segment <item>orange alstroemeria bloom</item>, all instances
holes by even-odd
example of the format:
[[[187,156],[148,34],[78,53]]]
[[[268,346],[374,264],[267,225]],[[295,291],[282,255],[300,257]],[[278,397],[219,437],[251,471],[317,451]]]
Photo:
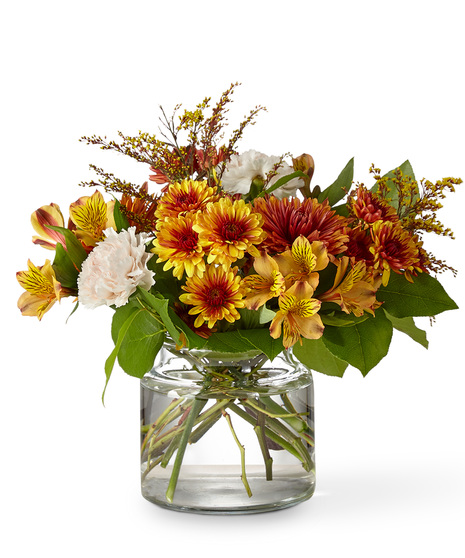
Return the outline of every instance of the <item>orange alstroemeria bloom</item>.
[[[76,227],[74,233],[79,240],[84,244],[90,247],[94,246],[100,241],[104,241],[104,230],[108,228],[116,228],[113,214],[115,201],[105,202],[102,194],[98,190],[91,196],[85,196],[80,198],[69,206],[70,218]]]
[[[323,294],[318,298],[323,302],[333,302],[339,305],[344,312],[348,314],[351,313],[360,318],[366,311],[374,315],[374,310],[380,305],[376,298],[376,293],[381,284],[381,274],[378,273],[374,274],[367,269],[365,262],[361,261],[356,262],[348,271],[350,258],[345,256],[340,259],[336,275],[332,289]]]
[[[319,300],[312,298],[314,292],[311,286],[306,282],[298,281],[289,289],[279,297],[279,309],[272,321],[270,328],[270,333],[273,338],[278,339],[283,332],[283,344],[285,349],[292,347],[297,341],[301,342],[301,337],[309,339],[319,339],[323,334],[324,326],[320,317],[318,314],[321,304]]]
[[[47,260],[43,266],[37,268],[29,259],[28,264],[28,270],[17,272],[16,276],[19,284],[27,291],[20,296],[18,302],[18,306],[23,316],[37,316],[40,321],[44,314],[52,307],[55,302],[60,300],[62,296],[66,296],[69,294],[64,292],[60,284],[56,279],[55,273],[49,260]]]
[[[59,227],[64,227],[64,219],[59,206],[56,204],[52,203],[49,205],[42,206],[31,215],[31,222],[34,229],[39,235],[32,238],[34,244],[40,245],[46,249],[55,250],[57,243],[61,243],[64,247],[66,245],[64,236],[59,232],[49,228],[48,225]]]
[[[265,252],[261,252],[260,256],[254,259],[254,268],[257,273],[248,276],[243,279],[243,285],[247,293],[244,302],[247,309],[256,310],[272,298],[277,297],[284,293],[285,289],[285,280],[275,260]]]
[[[307,238],[301,235],[293,243],[291,249],[284,252],[274,257],[282,274],[286,279],[286,283],[289,287],[296,281],[305,281],[309,283],[314,290],[317,287],[319,282],[319,276],[316,272],[325,269],[329,263],[329,259],[326,248],[323,242],[319,241],[309,242]]]

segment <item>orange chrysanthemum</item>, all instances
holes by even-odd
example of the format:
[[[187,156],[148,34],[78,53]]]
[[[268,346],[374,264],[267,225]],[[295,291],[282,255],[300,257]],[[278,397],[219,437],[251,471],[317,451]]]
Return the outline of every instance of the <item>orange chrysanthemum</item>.
[[[200,243],[208,253],[208,263],[217,263],[222,265],[227,269],[233,262],[244,257],[246,252],[254,256],[260,255],[255,245],[261,243],[266,236],[261,227],[263,219],[261,215],[254,212],[251,205],[245,203],[242,199],[236,200],[226,197],[215,203],[208,204],[205,212],[197,214],[197,222],[193,228],[199,233]]]
[[[136,226],[136,233],[153,231],[155,228],[156,219],[155,214],[157,207],[158,200],[155,196],[148,194],[148,185],[146,181],[140,188],[139,193],[140,197],[132,197],[127,194],[123,194],[121,200],[121,205],[129,224],[129,226]]]
[[[205,270],[204,251],[199,242],[199,235],[193,228],[196,221],[195,215],[190,212],[185,215],[176,217],[167,217],[163,220],[158,220],[156,237],[153,243],[154,247],[151,251],[158,255],[157,262],[166,262],[163,269],[166,270],[173,268],[173,275],[181,281],[184,270],[189,278],[196,274],[201,276]]]
[[[378,195],[368,190],[363,186],[359,186],[354,195],[349,198],[349,208],[351,213],[356,217],[366,223],[371,224],[379,220],[386,221],[398,222],[399,220],[396,210]]]
[[[369,266],[373,266],[373,255],[369,248],[372,246],[372,241],[370,233],[366,229],[362,229],[362,226],[358,226],[351,229],[350,227],[348,230],[349,239],[347,245],[347,249],[344,255],[352,258],[354,262],[363,261]]]
[[[166,217],[175,217],[186,212],[194,212],[205,208],[208,203],[216,201],[219,197],[217,193],[217,188],[208,186],[206,181],[196,181],[188,179],[170,185],[167,190],[159,201],[155,214],[157,218],[162,219]]]
[[[280,200],[272,196],[267,199],[258,197],[254,202],[254,209],[264,217],[263,230],[268,234],[261,247],[271,253],[281,253],[290,248],[295,240],[301,235],[311,241],[323,241],[331,260],[336,255],[345,251],[348,238],[347,233],[348,220],[336,214],[331,208],[326,199],[322,204],[312,197],[301,202],[298,198],[284,198]]]
[[[231,323],[241,318],[237,309],[244,307],[242,287],[240,277],[236,275],[237,268],[227,271],[220,267],[208,265],[202,278],[195,276],[187,279],[186,284],[181,288],[187,292],[179,296],[179,300],[183,303],[194,307],[189,310],[190,315],[198,315],[194,323],[194,328],[200,328],[205,321],[209,328],[213,328],[216,322],[224,319]]]
[[[412,282],[411,275],[421,271],[421,265],[419,251],[417,246],[411,234],[399,225],[389,221],[386,222],[378,221],[373,224],[371,229],[373,244],[370,250],[374,258],[374,268],[383,272],[383,286],[387,285],[391,269],[398,274],[404,273],[407,279]]]

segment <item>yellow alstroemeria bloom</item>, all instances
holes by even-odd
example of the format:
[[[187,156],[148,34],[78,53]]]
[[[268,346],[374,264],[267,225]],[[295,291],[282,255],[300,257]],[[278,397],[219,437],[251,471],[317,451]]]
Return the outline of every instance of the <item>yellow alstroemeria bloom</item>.
[[[59,206],[56,204],[52,203],[49,205],[42,206],[31,215],[31,222],[34,229],[38,234],[38,236],[32,236],[33,243],[41,246],[47,249],[55,250],[58,242],[65,246],[66,246],[64,236],[59,232],[51,229],[46,225],[50,225],[60,227],[64,227],[64,219]]]
[[[57,300],[59,301],[63,295],[63,291],[61,285],[56,279],[55,273],[49,260],[47,260],[43,266],[37,268],[29,259],[28,264],[28,270],[17,272],[16,276],[19,284],[27,291],[20,296],[18,302],[18,306],[23,316],[37,316],[40,321],[43,316],[53,305]]]
[[[259,257],[255,258],[254,263],[254,268],[257,273],[248,276],[243,279],[243,285],[246,290],[246,298],[244,299],[245,307],[252,310],[256,310],[272,298],[277,297],[284,293],[285,289],[285,280],[278,267],[276,261],[265,252],[261,252]]]
[[[361,261],[358,262],[347,272],[350,259],[345,256],[340,259],[336,275],[332,289],[331,289],[319,297],[321,301],[334,302],[340,305],[342,310],[347,314],[352,313],[359,318],[366,311],[374,315],[374,310],[379,304],[376,300],[376,293],[381,283],[381,276],[378,272],[375,276],[367,270],[365,262]]]
[[[314,290],[317,287],[319,282],[319,276],[316,272],[325,269],[329,263],[329,259],[326,248],[323,242],[317,241],[310,243],[306,237],[300,235],[293,243],[291,249],[284,252],[274,257],[282,274],[286,279],[286,284],[289,286],[296,281],[305,281],[309,283]]]
[[[308,282],[298,281],[289,289],[279,297],[279,309],[272,321],[270,328],[270,333],[273,338],[278,339],[283,332],[283,344],[285,349],[292,347],[297,341],[301,342],[301,337],[309,339],[319,339],[323,334],[324,326],[320,317],[318,314],[321,304],[319,300],[312,298],[313,294],[313,289]]]
[[[108,228],[116,228],[113,214],[115,201],[105,202],[102,194],[98,190],[91,196],[85,196],[80,198],[75,202],[70,205],[69,211],[71,220],[76,227],[75,233],[76,237],[89,247],[95,246],[97,242],[103,241],[105,237],[103,231]]]

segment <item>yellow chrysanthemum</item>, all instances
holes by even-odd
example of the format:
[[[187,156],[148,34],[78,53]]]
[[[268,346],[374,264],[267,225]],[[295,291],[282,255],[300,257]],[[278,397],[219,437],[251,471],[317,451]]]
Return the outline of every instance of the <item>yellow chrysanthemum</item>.
[[[224,319],[231,323],[241,318],[237,309],[244,307],[243,297],[240,277],[236,275],[237,268],[227,271],[220,267],[208,265],[202,277],[194,276],[187,279],[186,284],[181,288],[187,292],[178,297],[182,303],[193,306],[188,313],[192,315],[198,315],[194,323],[195,328],[200,328],[205,321],[209,328],[213,328],[216,322]]]
[[[244,257],[246,252],[253,256],[258,256],[259,252],[255,246],[263,241],[266,236],[261,227],[263,219],[261,215],[254,212],[251,205],[245,203],[242,199],[233,201],[228,196],[215,203],[211,203],[207,205],[205,212],[199,213],[194,228],[199,234],[199,241],[208,254],[208,263],[218,263],[226,269],[235,261]]]
[[[196,219],[194,214],[188,213],[186,215],[175,217],[167,217],[163,220],[158,220],[156,237],[153,243],[154,247],[151,251],[158,255],[157,262],[166,262],[163,268],[165,271],[173,268],[173,275],[181,281],[184,271],[189,278],[196,274],[201,276],[205,270],[204,254],[204,250],[199,244],[199,235],[193,228]]]
[[[49,260],[47,260],[43,266],[37,268],[29,259],[28,264],[28,270],[17,272],[16,276],[19,284],[27,291],[20,296],[18,303],[18,307],[23,315],[28,316],[37,316],[40,321],[43,316],[53,305],[58,300],[63,296],[63,291],[61,285],[56,279],[55,273]]]
[[[190,179],[186,179],[181,182],[171,184],[168,189],[159,201],[155,215],[158,219],[162,219],[166,217],[174,217],[187,212],[195,212],[204,208],[209,202],[213,202],[219,199],[217,188],[208,186],[207,181],[195,181]]]
[[[309,283],[298,281],[279,298],[279,309],[272,321],[270,328],[270,333],[273,338],[278,339],[283,332],[283,345],[287,349],[293,346],[297,341],[301,341],[301,337],[309,339],[318,339],[323,335],[324,327],[318,312],[322,303],[318,300],[313,298],[313,290]]]

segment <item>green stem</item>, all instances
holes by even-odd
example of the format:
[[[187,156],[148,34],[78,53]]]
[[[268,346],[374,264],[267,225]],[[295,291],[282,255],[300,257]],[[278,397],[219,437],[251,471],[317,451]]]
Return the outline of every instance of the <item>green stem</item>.
[[[152,436],[156,430],[161,431],[170,422],[176,418],[181,414],[180,409],[185,398],[184,396],[178,399],[174,399],[171,404],[170,404],[148,429],[145,437],[141,447],[141,453],[142,455],[146,447],[148,441]]]
[[[300,454],[293,445],[293,444],[281,436],[277,434],[267,427],[265,427],[265,435],[293,455],[298,459],[303,462],[303,460]],[[257,425],[256,424],[256,420],[245,411],[236,405],[232,403],[229,408],[239,416],[253,426]],[[295,437],[292,433],[288,431],[288,435]]]
[[[171,475],[166,494],[166,498],[169,503],[172,503],[184,455],[189,438],[191,432],[196,418],[197,418],[201,410],[206,405],[206,400],[202,400],[195,398],[193,401],[191,409],[188,416],[185,421],[183,430]]]
[[[270,411],[270,416],[274,418],[280,418],[292,428],[300,435],[305,438],[306,442],[313,446],[314,442],[311,430],[306,421],[300,418],[304,413],[278,414],[284,409],[270,397],[262,397],[261,400]]]
[[[266,476],[267,481],[272,481],[272,466],[273,460],[270,455],[268,447],[266,443],[265,429],[266,419],[264,413],[257,413],[257,423],[254,429],[257,436],[261,451],[264,459]]]
[[[241,472],[242,470],[241,478],[249,498],[252,497],[252,493],[249,484],[247,480],[245,462],[245,448],[240,442],[233,427],[230,415],[225,411],[223,409],[222,414],[226,419],[228,423],[230,430],[237,445],[240,451],[241,455]]]

